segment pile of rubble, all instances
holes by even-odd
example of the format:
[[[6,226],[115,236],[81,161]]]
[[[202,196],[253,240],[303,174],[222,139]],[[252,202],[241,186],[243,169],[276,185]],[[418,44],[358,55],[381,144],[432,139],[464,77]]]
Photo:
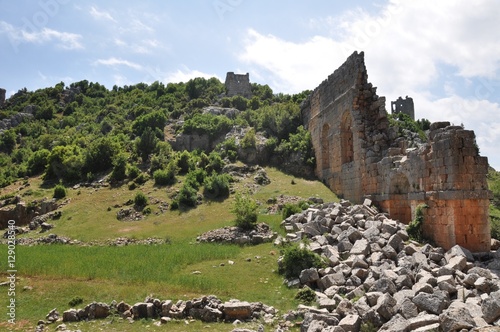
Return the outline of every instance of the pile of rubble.
[[[317,307],[303,307],[297,312],[290,312],[288,319],[304,315],[301,331],[360,331],[362,326],[382,331],[486,331],[493,326],[500,326],[500,251],[474,254],[458,245],[448,251],[428,244],[422,246],[409,240],[405,225],[391,219],[385,214],[376,212],[368,199],[363,205],[352,205],[346,201],[339,203],[323,204],[287,218],[282,224],[288,232],[286,238],[279,238],[274,242],[299,241],[304,238],[309,238],[308,248],[324,257],[329,267],[302,270],[298,279],[286,281],[290,287],[309,287],[316,291]]]
[[[277,234],[271,230],[267,224],[263,223],[258,223],[254,229],[250,230],[245,230],[235,226],[227,226],[223,228],[213,230],[205,233],[197,237],[197,242],[220,243],[229,243],[242,245],[247,244],[257,244],[271,242],[276,238]]]
[[[81,245],[84,243],[80,241],[68,238],[69,237],[59,236],[55,234],[50,234],[44,237],[36,238],[22,238],[16,239],[16,245],[23,245],[28,246],[44,244],[58,244]]]
[[[55,309],[51,310],[44,320],[39,321],[37,331],[43,331],[46,326],[57,322],[62,323],[67,323],[83,321],[87,321],[106,318],[112,315],[117,315],[132,322],[142,319],[151,319],[156,320],[156,325],[165,324],[174,319],[184,319],[188,318],[200,320],[204,322],[222,322],[249,321],[254,319],[261,320],[269,324],[273,323],[276,319],[277,311],[274,307],[258,302],[254,302],[250,303],[245,301],[231,300],[224,302],[213,295],[186,301],[181,300],[174,302],[171,300],[163,300],[147,297],[145,301],[130,305],[122,301],[117,304],[115,300],[110,304],[94,302],[89,304],[81,309],[71,309],[64,311],[62,315]]]

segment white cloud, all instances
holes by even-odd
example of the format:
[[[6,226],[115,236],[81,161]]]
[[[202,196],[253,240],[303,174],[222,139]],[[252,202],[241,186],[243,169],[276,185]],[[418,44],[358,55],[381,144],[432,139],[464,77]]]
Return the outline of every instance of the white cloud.
[[[273,83],[275,89],[286,92],[310,89],[316,86],[344,60],[344,56],[340,54],[340,44],[334,40],[320,36],[315,36],[305,43],[299,44],[283,40],[271,35],[263,35],[254,30],[248,30],[244,48],[244,53],[240,55],[240,59],[245,62],[262,68],[272,74],[274,82]]]
[[[43,28],[38,31],[33,31],[29,32],[25,30],[17,28],[10,24],[4,21],[0,21],[0,33],[6,33],[13,47],[17,47],[21,43],[27,43],[44,44],[50,42],[55,42],[58,47],[69,50],[80,49],[84,48],[81,42],[82,37],[81,35],[67,32],[62,32],[48,28]]]
[[[104,59],[99,59],[93,63],[96,65],[103,65],[113,67],[120,66],[124,66],[129,67],[133,69],[140,70],[144,67],[136,63],[126,60],[124,60],[119,58],[111,57],[112,58]]]
[[[184,70],[178,70],[174,72],[167,74],[166,79],[165,77],[165,82],[170,83],[188,82],[191,79],[199,77],[207,78],[217,77],[220,81],[220,78],[215,74],[210,74],[202,72],[198,70],[191,70],[186,67],[185,66]]]
[[[111,21],[116,23],[117,22],[109,12],[104,11],[100,11],[94,7],[92,6],[89,13],[90,13],[90,15],[96,19],[101,20],[99,19]]]

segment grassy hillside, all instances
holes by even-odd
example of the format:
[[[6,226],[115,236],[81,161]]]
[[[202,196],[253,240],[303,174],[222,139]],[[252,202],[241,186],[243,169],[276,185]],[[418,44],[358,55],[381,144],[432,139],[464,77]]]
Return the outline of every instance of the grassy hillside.
[[[163,299],[191,299],[198,296],[213,294],[224,300],[235,298],[248,301],[260,301],[276,307],[282,312],[297,306],[293,298],[296,292],[283,286],[282,277],[276,273],[279,250],[270,244],[248,246],[196,244],[195,237],[205,231],[233,224],[234,216],[230,211],[234,195],[222,201],[207,201],[196,208],[182,212],[169,210],[157,215],[153,213],[140,221],[127,222],[116,220],[117,208],[112,207],[133,198],[135,191],[124,186],[116,188],[90,188],[68,189],[68,197],[71,202],[62,208],[62,217],[54,222],[53,233],[86,242],[110,239],[123,236],[138,239],[150,237],[169,239],[163,244],[150,246],[144,245],[132,245],[124,247],[104,246],[65,246],[59,245],[17,246],[19,278],[17,289],[19,332],[33,325],[55,307],[61,312],[70,308],[69,303],[72,299],[80,297],[85,301],[82,305],[95,301],[111,302],[123,300],[131,304],[141,301],[150,295]],[[295,178],[272,168],[265,168],[272,183],[258,188],[252,196],[261,204],[259,208],[259,221],[267,222],[275,231],[280,232],[281,215],[266,215],[267,200],[282,194],[299,196],[306,199],[312,196],[322,197],[326,202],[338,199],[320,182]],[[165,330],[165,327],[157,327],[146,321],[131,324],[112,318],[106,320],[90,323],[71,324],[71,328],[93,332],[97,326],[107,331],[142,331],[147,325],[151,331]],[[166,200],[169,195],[166,188],[157,188],[150,179],[137,189],[147,194],[150,200]],[[32,193],[24,198],[33,199],[51,195],[52,190],[41,188],[42,181],[38,178],[30,180],[31,185],[18,193],[24,195],[28,190]],[[205,324],[194,322],[187,326],[183,323],[175,323],[167,327],[169,331],[180,331],[205,329]],[[254,182],[251,177],[234,184],[235,191],[244,191]],[[208,330],[231,331],[233,325],[214,325]],[[2,257],[0,271],[6,271],[6,247],[1,246]],[[3,189],[2,194],[16,188],[15,184]],[[24,236],[40,236],[45,234],[32,233]],[[199,276],[191,273],[200,270]],[[234,265],[227,264],[229,260],[234,261]]]

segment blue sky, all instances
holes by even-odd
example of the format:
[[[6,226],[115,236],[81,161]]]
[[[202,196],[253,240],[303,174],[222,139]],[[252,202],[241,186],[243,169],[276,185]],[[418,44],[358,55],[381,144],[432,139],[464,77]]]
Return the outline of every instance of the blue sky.
[[[91,1],[69,0],[0,0],[0,87],[7,89],[8,96],[24,87],[31,90],[54,85],[62,81],[67,84],[85,79],[103,84],[108,87],[158,81],[166,83],[184,81],[194,77],[217,77],[223,81],[227,71],[250,74],[250,81],[270,85],[274,92],[294,93],[314,88],[340,65],[355,50],[364,51],[369,79],[389,102],[400,96],[413,96],[417,118],[425,117],[432,121],[447,120],[475,131],[482,155],[488,156],[492,167],[500,168],[500,0],[465,1],[461,0],[419,1],[393,0],[356,1],[310,0],[284,1],[238,0],[132,1],[125,0]]]

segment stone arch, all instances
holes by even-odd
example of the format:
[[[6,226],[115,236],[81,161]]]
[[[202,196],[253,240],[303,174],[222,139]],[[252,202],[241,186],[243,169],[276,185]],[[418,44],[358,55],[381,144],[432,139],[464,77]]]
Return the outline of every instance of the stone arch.
[[[401,173],[397,173],[391,178],[389,192],[389,212],[392,218],[400,221],[405,223],[409,223],[412,219],[411,207],[411,203],[408,197],[408,193],[410,192],[411,188],[408,178],[405,174]]]
[[[341,135],[341,158],[342,164],[348,163],[353,161],[354,159],[353,137],[352,124],[352,118],[349,112],[347,111],[343,114],[342,118],[340,131]]]
[[[391,180],[389,193],[397,195],[406,194],[410,191],[410,184],[408,178],[402,173],[397,173]]]
[[[322,128],[321,135],[321,162],[322,170],[326,170],[330,168],[330,143],[329,138],[330,132],[330,128],[329,124],[325,123]]]

